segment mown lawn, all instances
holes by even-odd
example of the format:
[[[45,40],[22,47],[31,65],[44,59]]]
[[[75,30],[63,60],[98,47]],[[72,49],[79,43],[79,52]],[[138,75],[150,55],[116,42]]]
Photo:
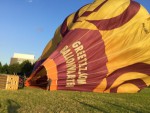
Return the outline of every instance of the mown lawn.
[[[51,92],[39,89],[29,88],[25,88],[17,91],[12,91],[0,90],[0,113],[149,113],[150,111],[150,88],[147,88],[143,90],[139,93],[133,94],[106,94],[87,92],[80,92],[60,91],[53,91]]]

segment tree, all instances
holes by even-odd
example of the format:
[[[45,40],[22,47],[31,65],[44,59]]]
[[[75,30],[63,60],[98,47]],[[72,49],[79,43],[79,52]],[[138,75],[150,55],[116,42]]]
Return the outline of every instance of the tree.
[[[27,60],[25,61],[20,64],[21,69],[21,73],[22,75],[26,75],[26,77],[29,77],[33,69],[33,65]]]
[[[1,73],[6,74],[10,73],[9,72],[9,67],[6,63],[5,65],[3,65],[1,72]]]
[[[2,73],[2,65],[0,61],[0,73]]]
[[[15,74],[15,75],[21,72],[21,68],[19,64],[20,63],[17,63],[10,65],[8,69],[9,74]]]

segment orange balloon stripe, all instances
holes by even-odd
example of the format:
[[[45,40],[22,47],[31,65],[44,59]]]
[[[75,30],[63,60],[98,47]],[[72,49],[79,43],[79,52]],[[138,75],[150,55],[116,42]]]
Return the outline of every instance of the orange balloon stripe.
[[[51,83],[50,90],[57,90],[57,79],[58,81],[57,73],[57,69],[56,64],[53,60],[48,58],[43,64],[43,65],[46,69],[48,78],[52,79],[51,80]]]

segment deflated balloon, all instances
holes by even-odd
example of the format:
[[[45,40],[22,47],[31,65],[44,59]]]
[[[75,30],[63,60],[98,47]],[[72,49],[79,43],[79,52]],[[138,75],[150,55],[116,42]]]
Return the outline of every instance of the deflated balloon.
[[[35,66],[33,72],[26,82],[26,86],[33,86],[45,89],[47,88],[47,83],[50,87],[50,90],[66,90],[79,91],[100,92],[104,92],[109,93],[113,92],[118,93],[133,93],[137,92],[146,87],[150,85],[150,21],[150,16],[146,9],[135,1],[127,0],[95,0],[93,3],[86,5],[81,8],[76,12],[68,16],[64,21],[61,26],[57,29],[53,38],[47,45],[38,61],[37,61]],[[50,79],[51,83],[49,84],[48,83]]]

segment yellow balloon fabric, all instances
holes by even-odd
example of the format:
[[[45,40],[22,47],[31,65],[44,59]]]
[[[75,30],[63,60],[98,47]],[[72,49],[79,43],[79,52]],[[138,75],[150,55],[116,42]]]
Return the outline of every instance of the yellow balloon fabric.
[[[95,0],[93,3],[85,5],[76,12],[68,16],[64,21],[61,26],[57,29],[53,38],[47,45],[44,50],[41,56],[37,62],[31,75],[27,80],[25,84],[27,86],[32,86],[47,89],[47,85],[50,90],[60,90],[83,91],[95,92],[108,93],[133,93],[138,92],[142,89],[150,85],[150,50],[149,52],[150,44],[150,16],[147,10],[142,6],[136,2],[131,0]],[[51,83],[48,84],[50,79]]]

